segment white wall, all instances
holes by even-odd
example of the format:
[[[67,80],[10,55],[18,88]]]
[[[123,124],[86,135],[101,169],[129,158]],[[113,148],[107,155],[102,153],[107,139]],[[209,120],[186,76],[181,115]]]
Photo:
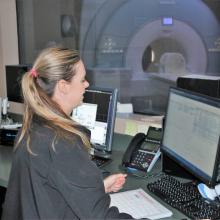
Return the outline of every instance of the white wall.
[[[18,41],[17,30],[16,11],[16,7],[15,0],[0,0],[0,96],[6,97],[6,90],[5,69],[5,65],[15,64],[19,64],[18,51]],[[14,103],[10,103],[10,107],[9,111],[22,114],[23,110],[23,105],[21,104]]]

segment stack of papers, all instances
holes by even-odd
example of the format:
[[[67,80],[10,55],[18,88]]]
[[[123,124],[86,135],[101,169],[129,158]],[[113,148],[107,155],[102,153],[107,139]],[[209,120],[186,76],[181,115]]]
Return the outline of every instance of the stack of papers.
[[[172,212],[162,205],[157,201],[149,195],[142,189],[141,188],[139,189],[133,190],[112,194],[110,195],[111,199],[111,203],[110,206],[114,206],[118,207],[119,211],[127,213],[138,219],[143,218],[154,219],[158,219],[172,216]]]

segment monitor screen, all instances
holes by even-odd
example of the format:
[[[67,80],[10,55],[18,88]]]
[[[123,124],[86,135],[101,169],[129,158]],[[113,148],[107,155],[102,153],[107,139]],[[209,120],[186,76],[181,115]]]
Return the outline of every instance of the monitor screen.
[[[216,177],[218,168],[219,152],[220,145],[219,141],[220,133],[220,100],[214,99],[179,89],[171,88],[169,96],[163,136],[161,149],[163,153],[171,158],[200,180],[208,185],[212,185],[216,183]]]
[[[21,93],[21,84],[20,86],[22,75],[29,70],[29,67],[26,65],[7,65],[6,68],[6,87],[8,100],[11,101],[21,103],[23,103],[23,101]]]
[[[99,88],[90,88],[86,89],[86,91],[84,95],[84,99],[82,104],[73,110],[72,114],[72,118],[76,121],[85,126],[91,131],[91,143],[96,151],[99,156],[104,156],[108,155],[111,151],[112,139],[114,128],[115,116],[116,112],[117,100],[117,89],[113,89]]]

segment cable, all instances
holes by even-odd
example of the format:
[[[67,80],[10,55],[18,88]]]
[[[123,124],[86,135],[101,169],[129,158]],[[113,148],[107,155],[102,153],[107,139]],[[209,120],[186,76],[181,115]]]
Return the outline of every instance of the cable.
[[[157,173],[148,173],[141,171],[137,170],[133,170],[133,171],[130,169],[126,169],[126,173],[129,175],[139,178],[146,179],[161,177],[165,174],[163,173],[161,172],[163,171],[161,171]]]

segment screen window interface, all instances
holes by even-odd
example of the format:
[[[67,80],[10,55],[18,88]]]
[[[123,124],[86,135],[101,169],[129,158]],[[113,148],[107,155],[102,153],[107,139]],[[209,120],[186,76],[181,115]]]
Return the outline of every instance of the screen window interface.
[[[218,149],[218,145],[220,133],[220,110],[219,106],[214,106],[198,100],[185,97],[171,92],[169,100],[167,114],[163,140],[162,145],[165,151],[176,159],[184,166],[191,170],[195,174],[203,178],[208,179],[212,178],[215,166],[216,157]]]
[[[108,114],[111,102],[112,94],[110,92],[87,90],[85,94],[84,95],[84,99],[82,104],[73,110],[72,114],[72,118],[76,121],[82,125],[83,125],[88,128],[91,132],[91,138],[90,140],[92,144],[99,145],[105,145],[107,140],[106,139],[107,135],[108,123]]]

